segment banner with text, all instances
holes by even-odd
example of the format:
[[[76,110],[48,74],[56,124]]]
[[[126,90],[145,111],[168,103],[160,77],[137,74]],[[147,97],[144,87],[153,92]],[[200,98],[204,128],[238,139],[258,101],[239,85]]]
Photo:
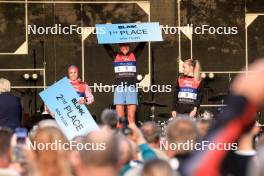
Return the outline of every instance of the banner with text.
[[[160,27],[159,23],[155,22],[151,22],[153,23],[135,23],[115,24],[96,24],[96,28],[104,32],[97,33],[97,37],[99,45],[100,44],[123,43],[138,42],[159,41],[163,41]]]
[[[87,108],[83,105],[78,104],[79,97],[77,93],[66,77],[65,77],[51,86],[47,89],[39,93],[40,96],[44,102],[51,112],[55,114],[55,119],[61,129],[69,140],[77,136],[87,135],[91,131],[98,129],[98,127],[96,123]]]

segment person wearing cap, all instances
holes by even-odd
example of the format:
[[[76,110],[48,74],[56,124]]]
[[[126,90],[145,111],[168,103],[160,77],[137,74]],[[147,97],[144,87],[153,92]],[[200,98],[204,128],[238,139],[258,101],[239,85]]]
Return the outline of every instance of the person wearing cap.
[[[79,102],[81,104],[85,104],[89,105],[93,103],[94,101],[94,97],[91,90],[88,85],[84,82],[81,81],[79,77],[78,79],[78,67],[74,65],[72,65],[68,68],[67,72],[68,72],[67,76],[68,76],[70,82],[80,97]]]
[[[135,123],[135,115],[138,102],[137,96],[136,81],[137,83],[136,74],[136,67],[137,59],[142,52],[147,42],[140,42],[134,50],[130,50],[130,45],[127,43],[119,43],[119,51],[115,52],[111,45],[107,44],[103,45],[107,52],[110,57],[113,58],[113,64],[115,75],[115,86],[116,84],[114,95],[114,105],[116,106],[116,110],[119,118],[125,117],[125,106],[127,106],[127,115],[129,123]]]

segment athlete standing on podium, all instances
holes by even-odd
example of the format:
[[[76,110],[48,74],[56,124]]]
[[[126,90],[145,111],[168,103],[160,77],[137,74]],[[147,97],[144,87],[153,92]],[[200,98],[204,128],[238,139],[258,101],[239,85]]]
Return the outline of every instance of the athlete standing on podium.
[[[119,118],[125,117],[125,104],[127,107],[127,115],[129,123],[135,123],[135,115],[138,102],[137,96],[136,83],[137,82],[136,75],[136,67],[137,59],[142,52],[147,42],[140,42],[134,50],[130,51],[130,44],[126,43],[119,44],[119,52],[115,52],[113,48],[108,44],[103,45],[107,52],[110,57],[113,58],[113,64],[115,75],[115,84],[116,86],[114,94],[114,105],[116,106],[116,110]]]
[[[179,114],[186,114],[191,117],[193,118],[197,115],[197,111],[202,101],[203,95],[203,86],[204,88],[203,82],[200,76],[200,69],[201,71],[199,60],[188,59],[184,61],[183,68],[183,75],[178,78],[177,79],[174,94],[172,106],[172,117],[176,117],[178,113]]]

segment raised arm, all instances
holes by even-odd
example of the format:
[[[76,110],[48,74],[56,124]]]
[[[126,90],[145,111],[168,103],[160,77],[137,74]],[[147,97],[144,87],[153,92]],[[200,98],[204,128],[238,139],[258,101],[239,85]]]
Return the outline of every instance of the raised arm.
[[[133,52],[137,59],[139,56],[140,56],[143,50],[146,45],[147,42],[140,42],[137,46],[133,51]]]
[[[103,46],[107,52],[108,54],[112,59],[115,58],[116,54],[116,53],[113,48],[112,48],[110,44],[103,44]]]

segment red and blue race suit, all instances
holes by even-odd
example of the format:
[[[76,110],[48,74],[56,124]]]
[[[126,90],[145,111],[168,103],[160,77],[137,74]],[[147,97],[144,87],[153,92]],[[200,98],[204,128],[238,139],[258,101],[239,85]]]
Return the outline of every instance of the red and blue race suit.
[[[88,85],[84,82],[83,82],[79,79],[78,79],[74,81],[73,80],[69,80],[70,82],[73,86],[76,91],[81,98],[85,98],[86,102],[87,106],[88,105],[94,102],[94,97],[91,90]]]
[[[198,109],[202,101],[203,93],[203,81],[201,80],[197,81],[193,78],[195,77],[185,76],[180,76],[177,80],[175,88],[173,102],[172,107],[172,111],[175,111],[179,113],[190,113],[194,108],[195,106]]]
[[[141,42],[143,43],[139,43],[138,45],[133,51],[129,52],[125,55],[123,53],[119,52],[115,52],[112,47],[108,44],[105,44],[103,45],[106,50],[108,54],[111,58],[114,58],[113,63],[114,70],[115,74],[115,85],[125,85],[129,86],[132,85],[136,85],[137,80],[136,79],[136,74],[137,70],[136,69],[136,58],[138,58],[142,52],[146,44],[146,42]]]

